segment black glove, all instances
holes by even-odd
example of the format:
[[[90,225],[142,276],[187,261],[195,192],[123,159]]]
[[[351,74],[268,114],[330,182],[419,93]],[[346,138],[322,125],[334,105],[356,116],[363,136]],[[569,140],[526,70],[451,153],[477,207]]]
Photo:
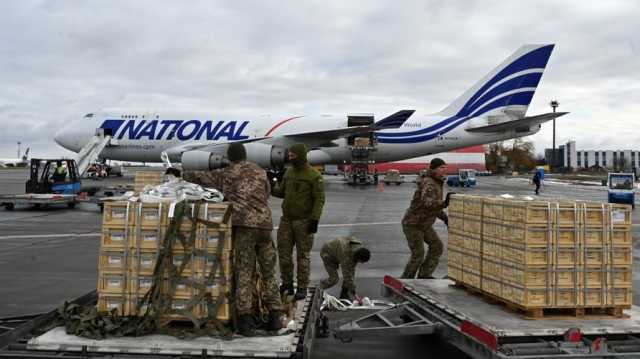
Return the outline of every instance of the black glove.
[[[350,291],[346,288],[342,288],[339,298],[340,299],[346,299],[352,301],[354,296],[353,295],[351,291]]]
[[[441,219],[445,224],[448,228],[448,224],[449,220],[447,215],[445,213]]]
[[[448,192],[445,198],[444,204],[444,208],[447,208],[449,204],[451,194],[452,195],[457,193],[453,192]]]
[[[317,234],[319,221],[317,220],[310,220],[308,226],[308,232],[311,234],[315,234],[316,232]]]

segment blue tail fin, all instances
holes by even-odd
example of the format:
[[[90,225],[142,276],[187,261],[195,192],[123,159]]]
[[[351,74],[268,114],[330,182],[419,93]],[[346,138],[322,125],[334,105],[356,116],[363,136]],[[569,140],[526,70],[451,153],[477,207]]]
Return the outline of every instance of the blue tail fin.
[[[524,45],[497,67],[438,114],[448,117],[454,116],[459,117],[476,117],[492,111],[503,111],[507,109],[524,115],[531,101],[555,45]]]

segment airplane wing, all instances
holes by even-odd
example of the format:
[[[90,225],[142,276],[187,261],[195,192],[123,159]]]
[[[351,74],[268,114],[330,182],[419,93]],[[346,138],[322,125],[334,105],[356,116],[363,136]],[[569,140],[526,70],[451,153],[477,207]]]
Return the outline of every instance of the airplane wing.
[[[262,142],[272,144],[276,144],[287,147],[295,143],[304,143],[311,148],[323,145],[331,145],[331,141],[341,138],[357,135],[365,135],[378,130],[396,128],[400,127],[416,110],[401,110],[377,122],[370,126],[357,126],[326,130],[291,134],[280,136],[275,136],[257,137],[239,141],[219,142],[214,144],[192,143],[183,144],[172,148],[166,151],[169,156],[186,152],[195,150],[212,152],[221,151],[226,151],[226,146],[233,142],[247,143],[254,142]]]
[[[7,166],[5,165],[6,164],[0,161],[0,167],[3,168],[7,168]]]
[[[398,128],[403,125],[406,120],[416,111],[414,110],[401,110],[369,126],[355,126],[328,130],[291,134],[283,136],[284,137],[295,142],[300,142],[307,143],[311,147],[329,143],[333,140],[358,135],[368,135],[369,133],[385,129],[389,129]]]
[[[522,132],[528,132],[531,126],[540,124],[565,115],[570,112],[553,112],[539,115],[526,117],[516,120],[503,122],[496,124],[489,125],[471,128],[467,128],[465,131],[479,133],[490,133],[501,132],[507,130],[514,129],[517,131],[522,130]]]

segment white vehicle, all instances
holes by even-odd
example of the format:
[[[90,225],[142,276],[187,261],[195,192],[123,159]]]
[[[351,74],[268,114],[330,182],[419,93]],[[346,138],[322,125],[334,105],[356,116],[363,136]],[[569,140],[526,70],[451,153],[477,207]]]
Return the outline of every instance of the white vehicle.
[[[378,149],[372,154],[374,162],[392,162],[482,144],[531,135],[539,131],[542,123],[566,114],[566,112],[549,113],[529,117],[525,115],[555,45],[525,45],[440,112],[429,115],[415,115],[409,110],[400,111],[374,123],[372,115],[265,116],[252,119],[207,112],[106,111],[100,114],[91,114],[72,122],[55,135],[56,142],[65,148],[79,153],[79,159],[94,153],[102,158],[123,161],[162,162],[163,151],[172,162],[181,162],[184,169],[208,169],[222,166],[229,142],[245,142],[248,159],[266,168],[281,166],[286,160],[288,147],[295,143],[305,143],[312,149],[308,155],[311,165],[338,164],[350,161],[351,149],[348,138],[374,133]],[[103,140],[96,139],[96,131],[102,132]]]
[[[12,158],[0,159],[0,167],[6,168],[7,167],[23,167],[27,166],[28,162],[28,156],[30,148],[27,148],[24,154],[21,158]]]

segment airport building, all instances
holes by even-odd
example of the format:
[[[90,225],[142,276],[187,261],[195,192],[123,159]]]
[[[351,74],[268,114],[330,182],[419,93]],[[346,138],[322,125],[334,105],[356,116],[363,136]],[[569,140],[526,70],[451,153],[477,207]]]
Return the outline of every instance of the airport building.
[[[432,158],[437,157],[441,158],[447,163],[449,173],[457,173],[459,169],[474,169],[480,171],[486,171],[485,158],[485,150],[483,145],[479,145],[466,148],[440,153],[433,155],[419,157],[396,162],[384,163],[380,163],[376,164],[376,169],[380,172],[384,172],[390,169],[396,169],[405,174],[413,174],[418,173],[422,170],[427,169]]]
[[[557,168],[568,168],[573,170],[593,168],[604,168],[609,170],[630,171],[636,172],[640,167],[640,151],[628,150],[577,150],[575,141],[570,141],[556,149],[555,157],[552,149],[545,149],[545,157],[548,163]]]

